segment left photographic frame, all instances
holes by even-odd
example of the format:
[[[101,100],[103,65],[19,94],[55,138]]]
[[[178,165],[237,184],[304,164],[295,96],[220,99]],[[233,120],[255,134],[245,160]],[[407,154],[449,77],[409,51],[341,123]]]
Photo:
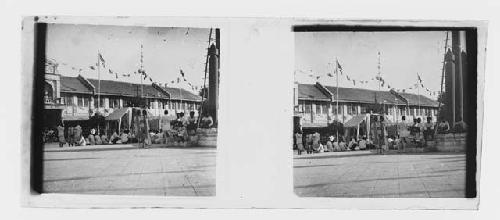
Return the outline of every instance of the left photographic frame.
[[[23,40],[32,39],[33,46],[24,46],[23,55],[24,67],[32,65],[32,72],[26,71],[24,83],[30,91],[24,91],[24,103],[30,106],[29,110],[30,123],[24,123],[31,136],[26,151],[29,156],[29,187],[31,194],[68,194],[211,197],[216,195],[216,170],[218,94],[220,71],[220,29],[211,27],[118,25],[112,24],[60,23],[54,20],[31,17],[24,20],[23,28],[32,28],[32,32],[24,32]]]

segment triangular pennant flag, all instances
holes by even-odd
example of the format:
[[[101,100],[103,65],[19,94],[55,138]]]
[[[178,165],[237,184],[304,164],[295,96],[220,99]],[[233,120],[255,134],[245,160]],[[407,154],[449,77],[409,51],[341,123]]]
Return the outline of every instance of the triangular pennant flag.
[[[105,69],[106,67],[105,62],[104,58],[103,58],[101,53],[98,53],[98,55],[100,63],[102,63],[102,65]]]

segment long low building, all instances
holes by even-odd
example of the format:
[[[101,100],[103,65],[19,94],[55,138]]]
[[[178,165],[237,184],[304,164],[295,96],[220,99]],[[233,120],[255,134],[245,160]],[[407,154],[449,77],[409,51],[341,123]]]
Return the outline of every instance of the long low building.
[[[294,92],[294,115],[300,118],[301,127],[310,128],[324,127],[336,120],[344,124],[357,115],[369,113],[383,113],[390,122],[400,122],[403,115],[405,115],[408,121],[413,121],[414,118],[420,118],[424,120],[428,117],[432,117],[433,122],[437,121],[438,102],[421,95],[406,93],[399,93],[394,90],[384,91],[380,91],[356,88],[338,88],[330,86],[325,86],[319,83],[313,84],[303,84],[295,83]],[[338,101],[338,110],[336,107]]]
[[[168,110],[170,115],[174,116],[177,112],[183,112],[187,114],[192,111],[198,116],[198,110],[201,104],[202,97],[180,88],[163,87],[156,84],[137,84],[118,81],[90,79],[84,77],[80,75],[76,77],[71,77],[59,75],[54,72],[47,72],[45,76],[45,120],[55,123],[60,123],[57,121],[82,121],[87,120],[98,112],[104,116],[108,116],[116,110],[131,107],[146,106],[149,113],[153,116],[164,116],[164,110]]]

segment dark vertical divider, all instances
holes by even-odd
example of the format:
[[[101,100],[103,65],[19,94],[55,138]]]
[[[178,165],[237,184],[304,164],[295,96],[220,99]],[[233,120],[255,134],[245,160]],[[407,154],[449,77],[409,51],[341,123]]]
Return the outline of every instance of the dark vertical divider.
[[[44,107],[44,95],[45,67],[46,45],[47,23],[35,23],[34,32],[34,48],[33,87],[31,125],[31,130],[32,134],[31,139],[31,152],[30,175],[30,183],[32,191],[36,193],[42,193],[43,189],[43,139],[42,135]]]

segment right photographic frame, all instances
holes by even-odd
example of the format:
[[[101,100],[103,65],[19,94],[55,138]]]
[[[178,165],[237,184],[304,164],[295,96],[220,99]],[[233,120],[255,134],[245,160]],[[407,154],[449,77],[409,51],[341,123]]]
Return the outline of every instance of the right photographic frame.
[[[478,126],[482,126],[482,104],[478,109],[482,87],[478,88],[478,28],[469,26],[460,27],[434,26],[425,27],[399,26],[297,25],[292,28],[295,40],[295,52],[293,102],[293,175],[295,195],[301,197],[381,198],[476,198],[478,194],[477,186],[479,137]]]

